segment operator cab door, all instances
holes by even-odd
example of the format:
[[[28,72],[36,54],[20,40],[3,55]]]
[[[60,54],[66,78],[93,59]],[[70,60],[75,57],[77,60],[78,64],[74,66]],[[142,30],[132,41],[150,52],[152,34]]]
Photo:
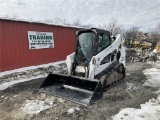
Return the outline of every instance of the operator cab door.
[[[104,50],[105,49],[109,46],[111,45],[111,41],[110,34],[108,33],[100,33],[98,37],[98,41],[97,45],[98,43],[97,47],[98,45],[97,50],[97,54]]]

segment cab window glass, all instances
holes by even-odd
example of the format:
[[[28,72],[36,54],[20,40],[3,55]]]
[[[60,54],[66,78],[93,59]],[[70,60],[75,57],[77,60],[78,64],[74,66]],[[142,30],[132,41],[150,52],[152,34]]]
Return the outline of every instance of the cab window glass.
[[[102,51],[103,50],[109,46],[111,44],[109,34],[104,33],[106,34],[102,33],[101,33],[99,34],[98,47],[98,52]]]

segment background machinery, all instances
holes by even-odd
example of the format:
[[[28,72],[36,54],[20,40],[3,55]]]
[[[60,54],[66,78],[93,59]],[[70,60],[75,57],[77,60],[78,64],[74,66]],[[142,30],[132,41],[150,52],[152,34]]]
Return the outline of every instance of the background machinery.
[[[134,39],[125,39],[124,42],[124,46],[127,48],[135,48],[139,45],[139,41]]]
[[[110,32],[100,29],[92,28],[90,29],[85,29],[77,31],[76,32],[76,43],[75,52],[67,56],[66,62],[67,66],[68,72],[67,74],[54,74],[50,73],[44,81],[40,87],[40,91],[47,92],[48,92],[56,96],[64,98],[75,102],[84,105],[88,105],[102,98],[104,90],[115,83],[121,81],[125,76],[125,49],[123,46],[122,42],[122,38],[120,34],[118,34],[114,42],[112,42],[110,34]]]
[[[152,50],[156,49],[157,42],[156,41],[152,41],[147,39],[144,39],[140,40],[138,47],[142,49],[142,50],[147,49],[150,51],[154,51]]]
[[[151,59],[152,61],[156,61],[158,59],[157,54],[156,48],[157,42],[156,41],[152,41],[147,39],[144,39],[140,40],[138,48],[141,52],[142,54],[142,56],[145,62],[147,59]]]

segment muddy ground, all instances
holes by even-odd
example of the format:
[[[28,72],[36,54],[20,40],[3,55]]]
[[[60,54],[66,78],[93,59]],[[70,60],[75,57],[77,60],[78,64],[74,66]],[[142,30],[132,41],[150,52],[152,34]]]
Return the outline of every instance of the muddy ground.
[[[123,82],[111,88],[105,92],[104,93],[103,99],[102,99],[98,101],[94,104],[88,107],[83,106],[49,95],[50,94],[39,93],[38,88],[41,84],[44,79],[44,78],[33,80],[26,82],[17,84],[11,87],[4,90],[0,91],[0,120],[41,120],[96,120],[111,120],[111,117],[119,112],[121,108],[131,107],[134,108],[139,108],[141,103],[142,104],[146,102],[151,98],[155,98],[158,97],[154,93],[156,90],[156,88],[149,87],[143,86],[144,81],[145,83],[146,78],[144,74],[141,72],[145,69],[150,68],[152,66],[146,63],[135,62],[133,63],[127,63],[126,66],[126,77]],[[51,107],[36,114],[30,114],[26,112],[23,110],[25,101],[28,100],[38,100],[43,101],[47,100],[52,102],[53,103],[46,102],[46,104],[51,104],[52,106]],[[77,108],[74,112],[70,113],[66,112],[71,108]]]

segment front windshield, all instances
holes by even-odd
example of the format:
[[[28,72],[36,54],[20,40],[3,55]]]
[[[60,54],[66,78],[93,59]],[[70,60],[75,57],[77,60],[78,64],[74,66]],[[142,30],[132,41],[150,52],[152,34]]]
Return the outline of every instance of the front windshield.
[[[78,37],[77,52],[77,56],[78,62],[85,63],[89,62],[91,59],[93,55],[93,50],[95,35],[93,32],[88,32],[86,33],[81,33]]]

